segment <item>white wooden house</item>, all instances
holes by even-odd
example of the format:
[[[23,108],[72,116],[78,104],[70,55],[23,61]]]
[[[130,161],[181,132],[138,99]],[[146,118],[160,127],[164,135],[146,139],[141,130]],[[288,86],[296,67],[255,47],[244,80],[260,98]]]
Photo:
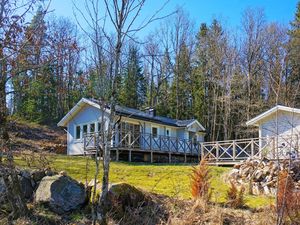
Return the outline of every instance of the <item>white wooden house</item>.
[[[300,125],[300,109],[278,105],[250,120],[245,123],[249,126],[254,126],[258,127],[260,143],[260,146],[265,146],[266,141],[270,143],[270,148],[274,150],[276,155],[278,153],[281,157],[285,157],[289,154],[293,154],[298,152],[299,145]]]
[[[121,106],[116,106],[116,116],[115,121],[119,121],[111,145],[112,149],[128,151],[150,152],[187,154],[194,155],[199,155],[200,143],[204,141],[205,129],[196,119],[184,120],[177,120],[156,115],[155,110],[151,109],[143,111]],[[95,138],[100,130],[101,126],[106,130],[109,122],[109,107],[100,107],[99,101],[92,99],[82,98],[62,119],[57,126],[65,127],[67,131],[67,155],[83,155],[89,150],[95,148]]]

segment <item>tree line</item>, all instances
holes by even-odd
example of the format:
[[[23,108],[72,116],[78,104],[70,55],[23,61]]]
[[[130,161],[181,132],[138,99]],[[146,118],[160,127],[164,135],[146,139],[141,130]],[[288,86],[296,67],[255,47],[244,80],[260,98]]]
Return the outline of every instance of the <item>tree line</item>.
[[[277,104],[295,107],[300,107],[299,97],[300,65],[300,3],[297,4],[293,21],[289,24],[267,22],[263,9],[249,9],[244,10],[238,30],[225,26],[220,19],[215,19],[210,23],[203,23],[197,26],[185,11],[179,8],[170,16],[160,21],[159,25],[142,40],[138,38],[125,38],[120,56],[118,77],[112,72],[116,66],[115,53],[116,35],[107,33],[95,19],[91,21],[92,32],[81,29],[82,25],[64,18],[48,17],[42,6],[38,8],[30,23],[23,26],[17,37],[12,36],[6,41],[14,41],[23,46],[14,55],[9,63],[10,78],[6,85],[6,89],[9,94],[9,107],[10,113],[32,121],[44,123],[54,123],[61,119],[76,103],[80,98],[85,97],[108,100],[114,91],[117,103],[129,107],[141,109],[148,107],[155,107],[158,115],[181,119],[197,118],[207,128],[207,140],[233,139],[258,135],[255,130],[245,126],[246,121]]]

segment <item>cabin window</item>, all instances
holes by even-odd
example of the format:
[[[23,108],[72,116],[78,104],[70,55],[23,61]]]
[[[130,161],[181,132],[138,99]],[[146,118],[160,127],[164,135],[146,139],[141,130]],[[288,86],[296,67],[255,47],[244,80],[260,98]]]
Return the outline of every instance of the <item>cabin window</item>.
[[[168,136],[169,138],[170,134],[170,130],[168,129],[166,129],[166,136]]]
[[[96,132],[95,131],[95,123],[91,123],[93,124],[90,124],[90,133]]]
[[[153,138],[157,138],[158,136],[158,131],[157,127],[152,127],[152,134]]]
[[[83,134],[87,134],[88,126],[89,125],[83,125]]]
[[[76,139],[80,139],[80,126],[76,126],[76,134],[75,135]]]

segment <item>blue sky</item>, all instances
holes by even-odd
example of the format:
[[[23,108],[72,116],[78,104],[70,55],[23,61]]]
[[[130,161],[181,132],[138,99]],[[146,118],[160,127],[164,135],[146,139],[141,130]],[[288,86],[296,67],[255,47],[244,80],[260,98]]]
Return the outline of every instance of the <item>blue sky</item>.
[[[240,23],[242,12],[248,7],[259,8],[263,8],[265,11],[267,21],[274,21],[287,24],[294,18],[297,2],[299,0],[170,0],[161,15],[165,15],[175,10],[177,6],[183,7],[189,14],[191,19],[193,19],[197,29],[201,23],[205,22],[209,23],[214,18],[221,18],[222,22],[231,28],[234,29],[238,27]],[[52,1],[50,9],[53,10],[56,16],[64,16],[69,18],[75,22],[73,11],[73,5],[72,0],[53,0]],[[164,1],[162,0],[148,0],[146,2],[142,16],[150,16],[157,8],[161,7]],[[158,22],[152,25],[142,32],[142,36],[158,25]],[[83,9],[84,5],[83,4],[84,0],[73,0],[77,4],[79,8]]]

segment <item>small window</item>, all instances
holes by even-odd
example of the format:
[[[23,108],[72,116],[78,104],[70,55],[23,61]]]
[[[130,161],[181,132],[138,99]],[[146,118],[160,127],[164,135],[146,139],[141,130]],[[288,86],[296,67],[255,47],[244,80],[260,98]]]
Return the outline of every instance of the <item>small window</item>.
[[[90,125],[90,133],[96,132],[95,131],[95,124],[93,123],[91,124]]]
[[[80,126],[76,126],[76,139],[80,139],[80,130],[81,132]]]
[[[158,129],[156,127],[152,127],[152,134],[153,138],[157,138],[158,134]]]
[[[97,127],[98,130],[96,131],[100,132],[101,130],[101,124],[102,123],[98,122],[98,129]]]
[[[83,125],[83,134],[86,134],[87,132],[88,125],[87,127],[87,125]]]
[[[170,134],[170,130],[168,128],[166,131],[166,136],[168,136],[169,138]]]

